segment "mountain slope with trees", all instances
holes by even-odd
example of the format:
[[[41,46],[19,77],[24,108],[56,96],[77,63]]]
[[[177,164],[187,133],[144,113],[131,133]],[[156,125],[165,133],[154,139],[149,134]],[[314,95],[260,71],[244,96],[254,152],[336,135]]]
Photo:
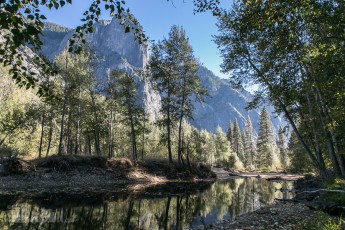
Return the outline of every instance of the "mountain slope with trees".
[[[189,122],[199,129],[205,129],[214,133],[219,125],[223,130],[227,130],[228,121],[237,119],[241,128],[244,128],[246,117],[249,115],[253,121],[258,121],[260,112],[258,109],[247,111],[245,108],[252,99],[252,95],[244,89],[234,89],[231,85],[228,80],[221,79],[215,75],[205,67],[201,65],[197,73],[201,80],[201,85],[208,91],[210,96],[205,98],[205,103],[193,102],[193,119]],[[134,38],[134,34],[126,33],[116,18],[111,21],[101,21],[95,25],[94,33],[86,37],[87,44],[94,50],[97,56],[97,79],[102,84],[106,83],[108,74],[110,69],[120,69],[131,72],[137,77],[139,82],[141,77],[136,71],[141,69],[149,61],[149,53],[144,44],[138,44]],[[59,30],[57,25],[47,23],[47,26],[43,33],[43,46],[42,53],[52,59],[60,53],[68,46],[68,39],[72,37],[73,32],[63,27]],[[145,108],[153,119],[156,119],[160,106],[160,96],[153,90],[151,85],[145,81],[139,85],[139,92],[143,101]],[[275,132],[278,133],[278,127],[286,124],[281,118],[272,116]],[[61,31],[68,31],[63,38],[60,36],[56,36],[56,30]],[[54,49],[58,44],[45,43],[45,41],[53,40],[59,43],[58,49]],[[257,122],[253,122],[253,126],[256,132],[258,132],[258,127]],[[268,107],[269,111],[273,112],[273,108]]]

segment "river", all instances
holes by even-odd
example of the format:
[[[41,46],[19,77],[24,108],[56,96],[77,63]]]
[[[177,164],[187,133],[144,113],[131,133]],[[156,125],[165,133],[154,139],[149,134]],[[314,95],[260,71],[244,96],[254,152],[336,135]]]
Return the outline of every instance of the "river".
[[[108,192],[87,196],[75,196],[52,194],[38,198],[8,197],[2,196],[0,203],[0,229],[116,229],[142,229],[146,230],[159,229],[197,229],[208,226],[222,220],[232,220],[237,216],[257,209],[273,202],[275,198],[286,199],[293,197],[292,182],[274,182],[256,178],[222,180],[198,189],[191,190],[180,188],[175,192],[173,186],[167,191],[150,189],[150,192],[130,194],[117,194],[115,197]]]

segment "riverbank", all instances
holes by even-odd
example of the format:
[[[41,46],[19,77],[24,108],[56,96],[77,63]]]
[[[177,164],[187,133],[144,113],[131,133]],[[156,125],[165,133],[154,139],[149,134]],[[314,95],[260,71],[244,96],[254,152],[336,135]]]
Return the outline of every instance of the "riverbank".
[[[217,177],[217,179],[224,180],[236,178],[240,177],[243,178],[252,177],[259,178],[276,181],[282,180],[285,181],[295,181],[303,179],[305,177],[302,175],[292,174],[284,172],[243,172],[231,170],[230,171],[223,168],[213,168],[212,170],[216,173]]]
[[[320,189],[324,186],[317,177],[312,180],[304,180],[304,176],[285,173],[264,173],[242,172],[228,171],[221,168],[214,168],[213,170],[217,175],[218,179],[225,180],[230,180],[234,178],[247,178],[252,177],[265,179],[271,181],[275,181],[279,182],[286,181],[294,181],[295,185],[294,190],[296,194],[295,199],[277,200],[274,203],[261,208],[255,211],[241,215],[232,220],[223,220],[209,227],[211,229],[287,229],[327,229],[331,230],[340,229],[345,229],[345,219],[342,217],[345,212],[344,202],[339,194],[343,194],[345,191],[341,190],[336,190]]]
[[[256,229],[289,230],[317,230],[321,229],[328,230],[340,230],[345,229],[345,220],[341,217],[331,216],[325,213],[309,209],[308,207],[301,203],[287,202],[277,202],[273,204],[250,213],[242,215],[233,220],[219,222],[208,229],[220,230],[241,229],[249,229],[247,230]]]
[[[195,164],[188,166],[180,165],[176,163],[170,164],[166,161],[154,160],[140,161],[134,164],[129,160],[125,158],[114,158],[108,159],[104,157],[96,156],[54,156],[46,158],[26,160],[18,158],[12,158],[2,159],[0,163],[0,193],[8,195],[13,194],[23,194],[62,193],[71,194],[90,193],[100,191],[133,192],[161,184],[172,183],[196,183],[200,181],[214,181],[216,176],[209,167],[202,164]]]

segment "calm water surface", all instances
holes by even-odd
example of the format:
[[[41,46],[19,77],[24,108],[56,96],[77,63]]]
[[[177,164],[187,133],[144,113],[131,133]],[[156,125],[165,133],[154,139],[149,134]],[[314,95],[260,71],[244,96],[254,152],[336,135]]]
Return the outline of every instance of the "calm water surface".
[[[208,226],[220,220],[231,219],[241,214],[250,212],[273,202],[275,198],[292,198],[294,194],[289,191],[292,187],[292,182],[272,182],[261,179],[249,178],[245,179],[237,179],[217,182],[206,188],[195,192],[184,192],[181,188],[176,192],[169,189],[169,192],[161,192],[146,194],[124,195],[120,198],[109,199],[109,194],[103,194],[99,197],[73,197],[69,200],[63,196],[55,198],[54,203],[50,205],[50,199],[46,198],[32,199],[18,199],[5,202],[7,198],[1,198],[6,205],[0,205],[0,229],[116,229],[194,229]]]

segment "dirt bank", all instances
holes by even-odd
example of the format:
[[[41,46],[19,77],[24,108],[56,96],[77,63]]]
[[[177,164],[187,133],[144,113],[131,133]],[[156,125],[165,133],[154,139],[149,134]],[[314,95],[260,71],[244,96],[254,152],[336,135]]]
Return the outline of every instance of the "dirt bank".
[[[54,156],[46,158],[27,160],[15,158],[0,159],[0,194],[25,194],[56,193],[63,192],[73,194],[102,191],[135,192],[153,186],[170,182],[179,183],[195,183],[199,181],[214,181],[216,176],[208,167],[202,164],[197,164],[189,166],[185,166],[177,164],[170,164],[166,161],[152,160],[138,162],[134,164],[129,160],[125,158],[113,158],[109,159],[98,156]]]

